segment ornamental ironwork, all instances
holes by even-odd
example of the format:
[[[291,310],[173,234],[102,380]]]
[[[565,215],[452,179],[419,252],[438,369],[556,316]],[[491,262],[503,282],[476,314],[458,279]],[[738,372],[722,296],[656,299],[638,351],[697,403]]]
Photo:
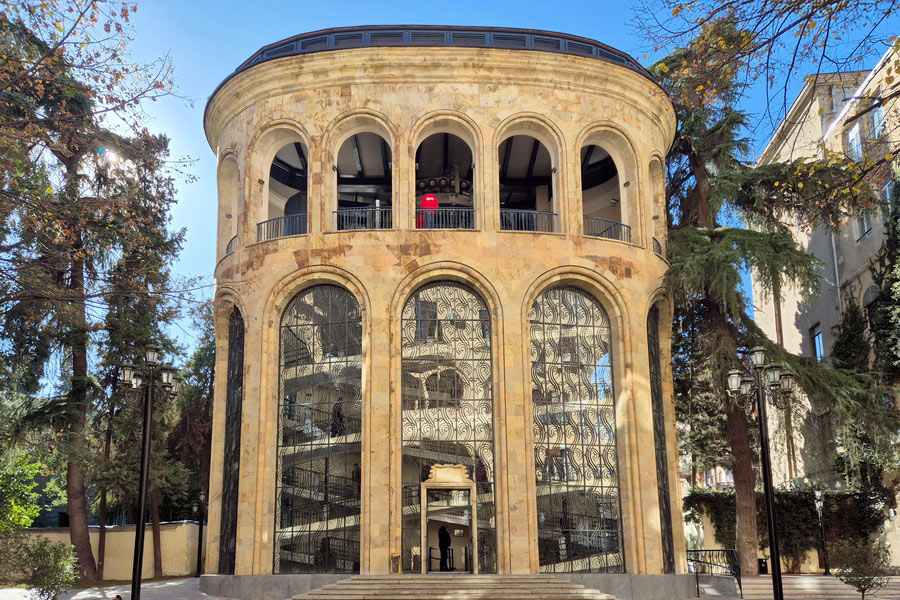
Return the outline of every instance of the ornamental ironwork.
[[[319,285],[304,290],[291,301],[282,315],[280,342],[279,414],[277,457],[274,573],[359,573],[360,490],[361,486],[361,367],[362,325],[359,303],[347,290],[333,285]]]
[[[244,339],[244,321],[239,310],[235,305],[229,319],[228,351],[226,381],[226,398],[222,497],[219,548],[219,574],[233,574],[235,567],[237,528],[238,485],[239,481],[242,408]]]
[[[406,302],[401,316],[402,354],[402,474],[403,493],[402,558],[404,572],[421,573],[421,559],[428,556],[428,548],[421,548],[420,483],[428,478],[431,466],[437,464],[463,464],[475,483],[477,492],[478,568],[479,573],[496,573],[495,475],[490,312],[484,301],[471,289],[458,283],[442,281],[426,285],[415,292]]]
[[[660,345],[659,340],[659,312],[657,307],[653,306],[648,313],[647,328],[649,355],[649,365],[654,436],[661,539],[664,573],[675,573],[674,545],[672,525],[667,453],[665,433],[665,419],[663,403],[663,394]]]
[[[536,489],[537,493],[539,562],[541,572],[625,572],[616,439],[615,405],[613,385],[610,324],[606,312],[594,298],[575,287],[558,287],[543,292],[532,305],[529,318]]]

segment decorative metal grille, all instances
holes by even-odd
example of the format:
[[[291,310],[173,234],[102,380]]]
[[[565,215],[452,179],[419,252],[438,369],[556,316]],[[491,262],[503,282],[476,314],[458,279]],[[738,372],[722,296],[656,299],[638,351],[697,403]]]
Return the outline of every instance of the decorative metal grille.
[[[428,477],[431,464],[461,464],[467,467],[477,489],[478,567],[480,573],[496,573],[495,481],[490,313],[484,301],[468,287],[452,282],[436,282],[420,288],[407,300],[402,313],[402,471],[403,495],[402,556],[404,572],[421,573],[421,560],[428,555],[428,548],[421,548],[420,500],[420,483]]]
[[[534,445],[537,492],[539,560],[541,572],[625,572],[616,441],[615,412],[609,318],[597,301],[581,290],[571,287],[560,287],[544,291],[531,306],[530,319]]]
[[[662,552],[664,573],[674,573],[675,569],[674,548],[669,488],[667,453],[665,435],[665,420],[663,404],[663,395],[659,333],[659,315],[657,306],[653,306],[648,313],[647,328],[649,355],[649,364],[655,450]]]
[[[238,486],[239,482],[242,403],[244,338],[244,322],[239,309],[235,306],[232,311],[229,321],[228,354],[226,380],[225,441],[219,549],[219,574],[233,574],[235,567],[237,523]]]
[[[318,285],[303,291],[290,302],[281,319],[278,448],[276,496],[274,573],[354,573],[359,572],[360,495],[361,479],[361,367],[362,325],[358,301],[347,291],[334,285]]]

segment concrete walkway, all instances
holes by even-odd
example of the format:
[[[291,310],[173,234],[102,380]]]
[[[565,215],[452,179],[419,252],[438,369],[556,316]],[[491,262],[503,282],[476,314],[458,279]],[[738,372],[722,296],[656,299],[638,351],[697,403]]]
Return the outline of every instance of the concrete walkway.
[[[218,600],[219,597],[211,596],[199,591],[199,578],[170,579],[161,581],[148,581],[142,584],[141,595],[142,600]],[[124,600],[130,600],[130,584],[126,583],[107,587],[74,590],[68,594],[61,596],[61,600],[111,600],[115,598],[116,594],[120,594]],[[28,600],[29,595],[26,589],[0,589],[0,600]]]

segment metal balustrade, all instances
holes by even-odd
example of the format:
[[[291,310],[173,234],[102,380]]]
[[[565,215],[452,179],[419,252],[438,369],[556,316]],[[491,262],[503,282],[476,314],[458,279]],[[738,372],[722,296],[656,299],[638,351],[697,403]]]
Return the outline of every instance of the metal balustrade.
[[[501,230],[507,231],[557,232],[556,222],[557,216],[555,213],[543,211],[511,209],[501,209],[500,214],[501,226]]]
[[[741,594],[741,598],[743,598],[740,564],[736,550],[732,549],[700,549],[692,550],[686,550],[689,570],[697,576],[697,587],[699,591],[699,574],[723,575],[734,577]]]
[[[304,213],[274,218],[257,224],[257,238],[260,242],[283,237],[302,235],[307,234],[307,215]]]
[[[475,219],[475,212],[474,208],[451,207],[453,208],[420,208],[416,209],[416,229],[474,229]]]
[[[225,255],[228,255],[232,253],[236,250],[237,242],[237,237],[235,234],[229,241],[226,246]]]
[[[584,234],[588,236],[599,237],[627,242],[631,242],[631,229],[628,225],[615,221],[598,217],[584,216]]]
[[[336,226],[338,231],[351,230],[380,229],[392,229],[392,207],[381,207],[343,208],[335,211]]]

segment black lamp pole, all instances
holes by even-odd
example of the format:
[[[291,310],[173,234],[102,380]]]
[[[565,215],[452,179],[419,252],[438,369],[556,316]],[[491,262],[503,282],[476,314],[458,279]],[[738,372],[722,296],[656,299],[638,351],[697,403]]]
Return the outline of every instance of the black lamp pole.
[[[816,506],[819,518],[821,543],[822,547],[824,571],[823,576],[831,576],[828,559],[827,546],[825,524],[825,515],[824,508],[825,494],[819,490],[815,490],[815,498]]]
[[[202,573],[203,536],[203,528],[204,524],[203,520],[204,514],[204,506],[206,502],[206,493],[201,491],[199,496],[198,517],[198,534],[197,557],[196,563],[197,567],[196,576],[200,577]]]
[[[767,420],[767,403],[771,400],[777,407],[782,397],[786,398],[793,391],[793,375],[774,364],[766,364],[765,350],[761,347],[754,347],[750,353],[749,378],[746,371],[735,369],[729,372],[727,378],[728,389],[735,399],[741,398],[749,405],[752,399],[758,412],[758,418],[761,452],[761,467],[763,479],[773,591],[773,600],[784,600],[774,496],[774,490],[771,466],[770,447]]]

